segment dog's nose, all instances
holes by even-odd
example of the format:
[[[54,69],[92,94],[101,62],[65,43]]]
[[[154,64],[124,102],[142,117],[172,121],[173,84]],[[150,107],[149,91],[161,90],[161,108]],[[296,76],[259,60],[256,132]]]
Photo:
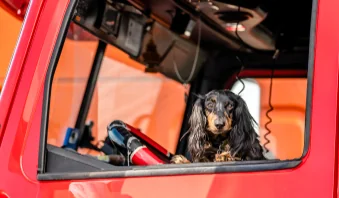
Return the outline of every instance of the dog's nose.
[[[222,120],[216,119],[214,122],[214,124],[217,129],[221,129],[225,126],[225,122]]]

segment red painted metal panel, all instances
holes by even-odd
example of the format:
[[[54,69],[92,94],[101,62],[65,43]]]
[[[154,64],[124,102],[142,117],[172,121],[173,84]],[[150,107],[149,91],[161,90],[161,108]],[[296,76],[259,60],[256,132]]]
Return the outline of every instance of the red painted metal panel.
[[[5,107],[5,112],[0,114],[0,123],[5,123],[3,140],[0,150],[0,174],[5,180],[0,180],[0,189],[10,197],[163,197],[226,197],[230,198],[253,197],[336,197],[337,189],[336,138],[338,119],[337,115],[338,103],[338,76],[339,26],[333,23],[333,18],[338,18],[339,0],[319,1],[319,7],[317,23],[315,59],[312,100],[311,135],[309,151],[300,166],[290,170],[267,171],[252,173],[225,173],[221,174],[173,176],[84,180],[40,182],[36,181],[38,154],[38,143],[40,132],[41,108],[43,84],[48,64],[61,22],[68,3],[66,0],[52,1],[34,0],[17,50],[3,92],[0,107]]]
[[[9,115],[10,110],[17,87],[18,81],[21,74],[22,69],[24,65],[27,53],[29,49],[33,34],[35,30],[36,25],[38,21],[39,12],[41,8],[43,1],[36,0],[31,2],[32,4],[29,9],[29,13],[26,18],[24,22],[23,26],[13,57],[6,79],[2,88],[2,92],[0,96],[0,110],[1,108],[0,115],[0,145],[1,147],[2,137],[6,127],[7,116]]]
[[[2,126],[0,133],[3,141],[0,148],[0,173],[5,179],[0,179],[0,190],[2,190],[11,197],[35,197],[38,189],[38,182],[36,181],[40,124],[42,98],[40,97],[43,92],[44,81],[49,62],[69,0],[48,1],[40,0],[32,0],[18,44],[2,91],[0,103],[0,122]]]

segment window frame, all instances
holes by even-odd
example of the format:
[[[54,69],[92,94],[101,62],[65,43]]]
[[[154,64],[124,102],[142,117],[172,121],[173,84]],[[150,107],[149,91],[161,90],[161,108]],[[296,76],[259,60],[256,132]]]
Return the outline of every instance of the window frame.
[[[314,64],[315,36],[316,13],[318,2],[318,0],[313,0],[310,32],[309,53],[307,76],[307,91],[305,121],[305,141],[303,155],[299,158],[291,160],[276,160],[254,161],[200,163],[184,164],[168,164],[156,166],[143,166],[117,167],[111,166],[115,170],[92,172],[64,172],[52,173],[46,172],[47,157],[47,135],[50,105],[51,88],[55,71],[65,40],[67,33],[76,5],[77,0],[70,0],[67,10],[65,14],[48,68],[45,81],[43,101],[41,126],[39,147],[38,172],[37,179],[41,181],[44,180],[58,180],[81,179],[110,178],[142,177],[149,176],[160,176],[179,175],[202,174],[228,173],[241,172],[254,172],[276,170],[290,169],[300,165],[303,159],[309,150],[310,134],[312,95],[312,89]],[[87,156],[81,156],[79,157],[85,159]]]

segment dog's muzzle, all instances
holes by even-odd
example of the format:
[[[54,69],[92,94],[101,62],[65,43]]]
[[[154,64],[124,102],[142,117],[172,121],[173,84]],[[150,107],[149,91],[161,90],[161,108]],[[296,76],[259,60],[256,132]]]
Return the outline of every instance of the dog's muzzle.
[[[226,119],[224,118],[222,118],[218,117],[218,118],[214,120],[214,124],[216,128],[220,130],[221,129],[225,126]]]

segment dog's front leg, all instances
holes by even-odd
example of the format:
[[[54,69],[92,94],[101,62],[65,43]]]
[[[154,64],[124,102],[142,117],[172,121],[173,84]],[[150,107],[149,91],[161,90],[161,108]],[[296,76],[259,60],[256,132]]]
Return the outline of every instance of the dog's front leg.
[[[176,164],[184,164],[191,163],[187,158],[182,155],[174,155],[170,161],[171,163]]]

